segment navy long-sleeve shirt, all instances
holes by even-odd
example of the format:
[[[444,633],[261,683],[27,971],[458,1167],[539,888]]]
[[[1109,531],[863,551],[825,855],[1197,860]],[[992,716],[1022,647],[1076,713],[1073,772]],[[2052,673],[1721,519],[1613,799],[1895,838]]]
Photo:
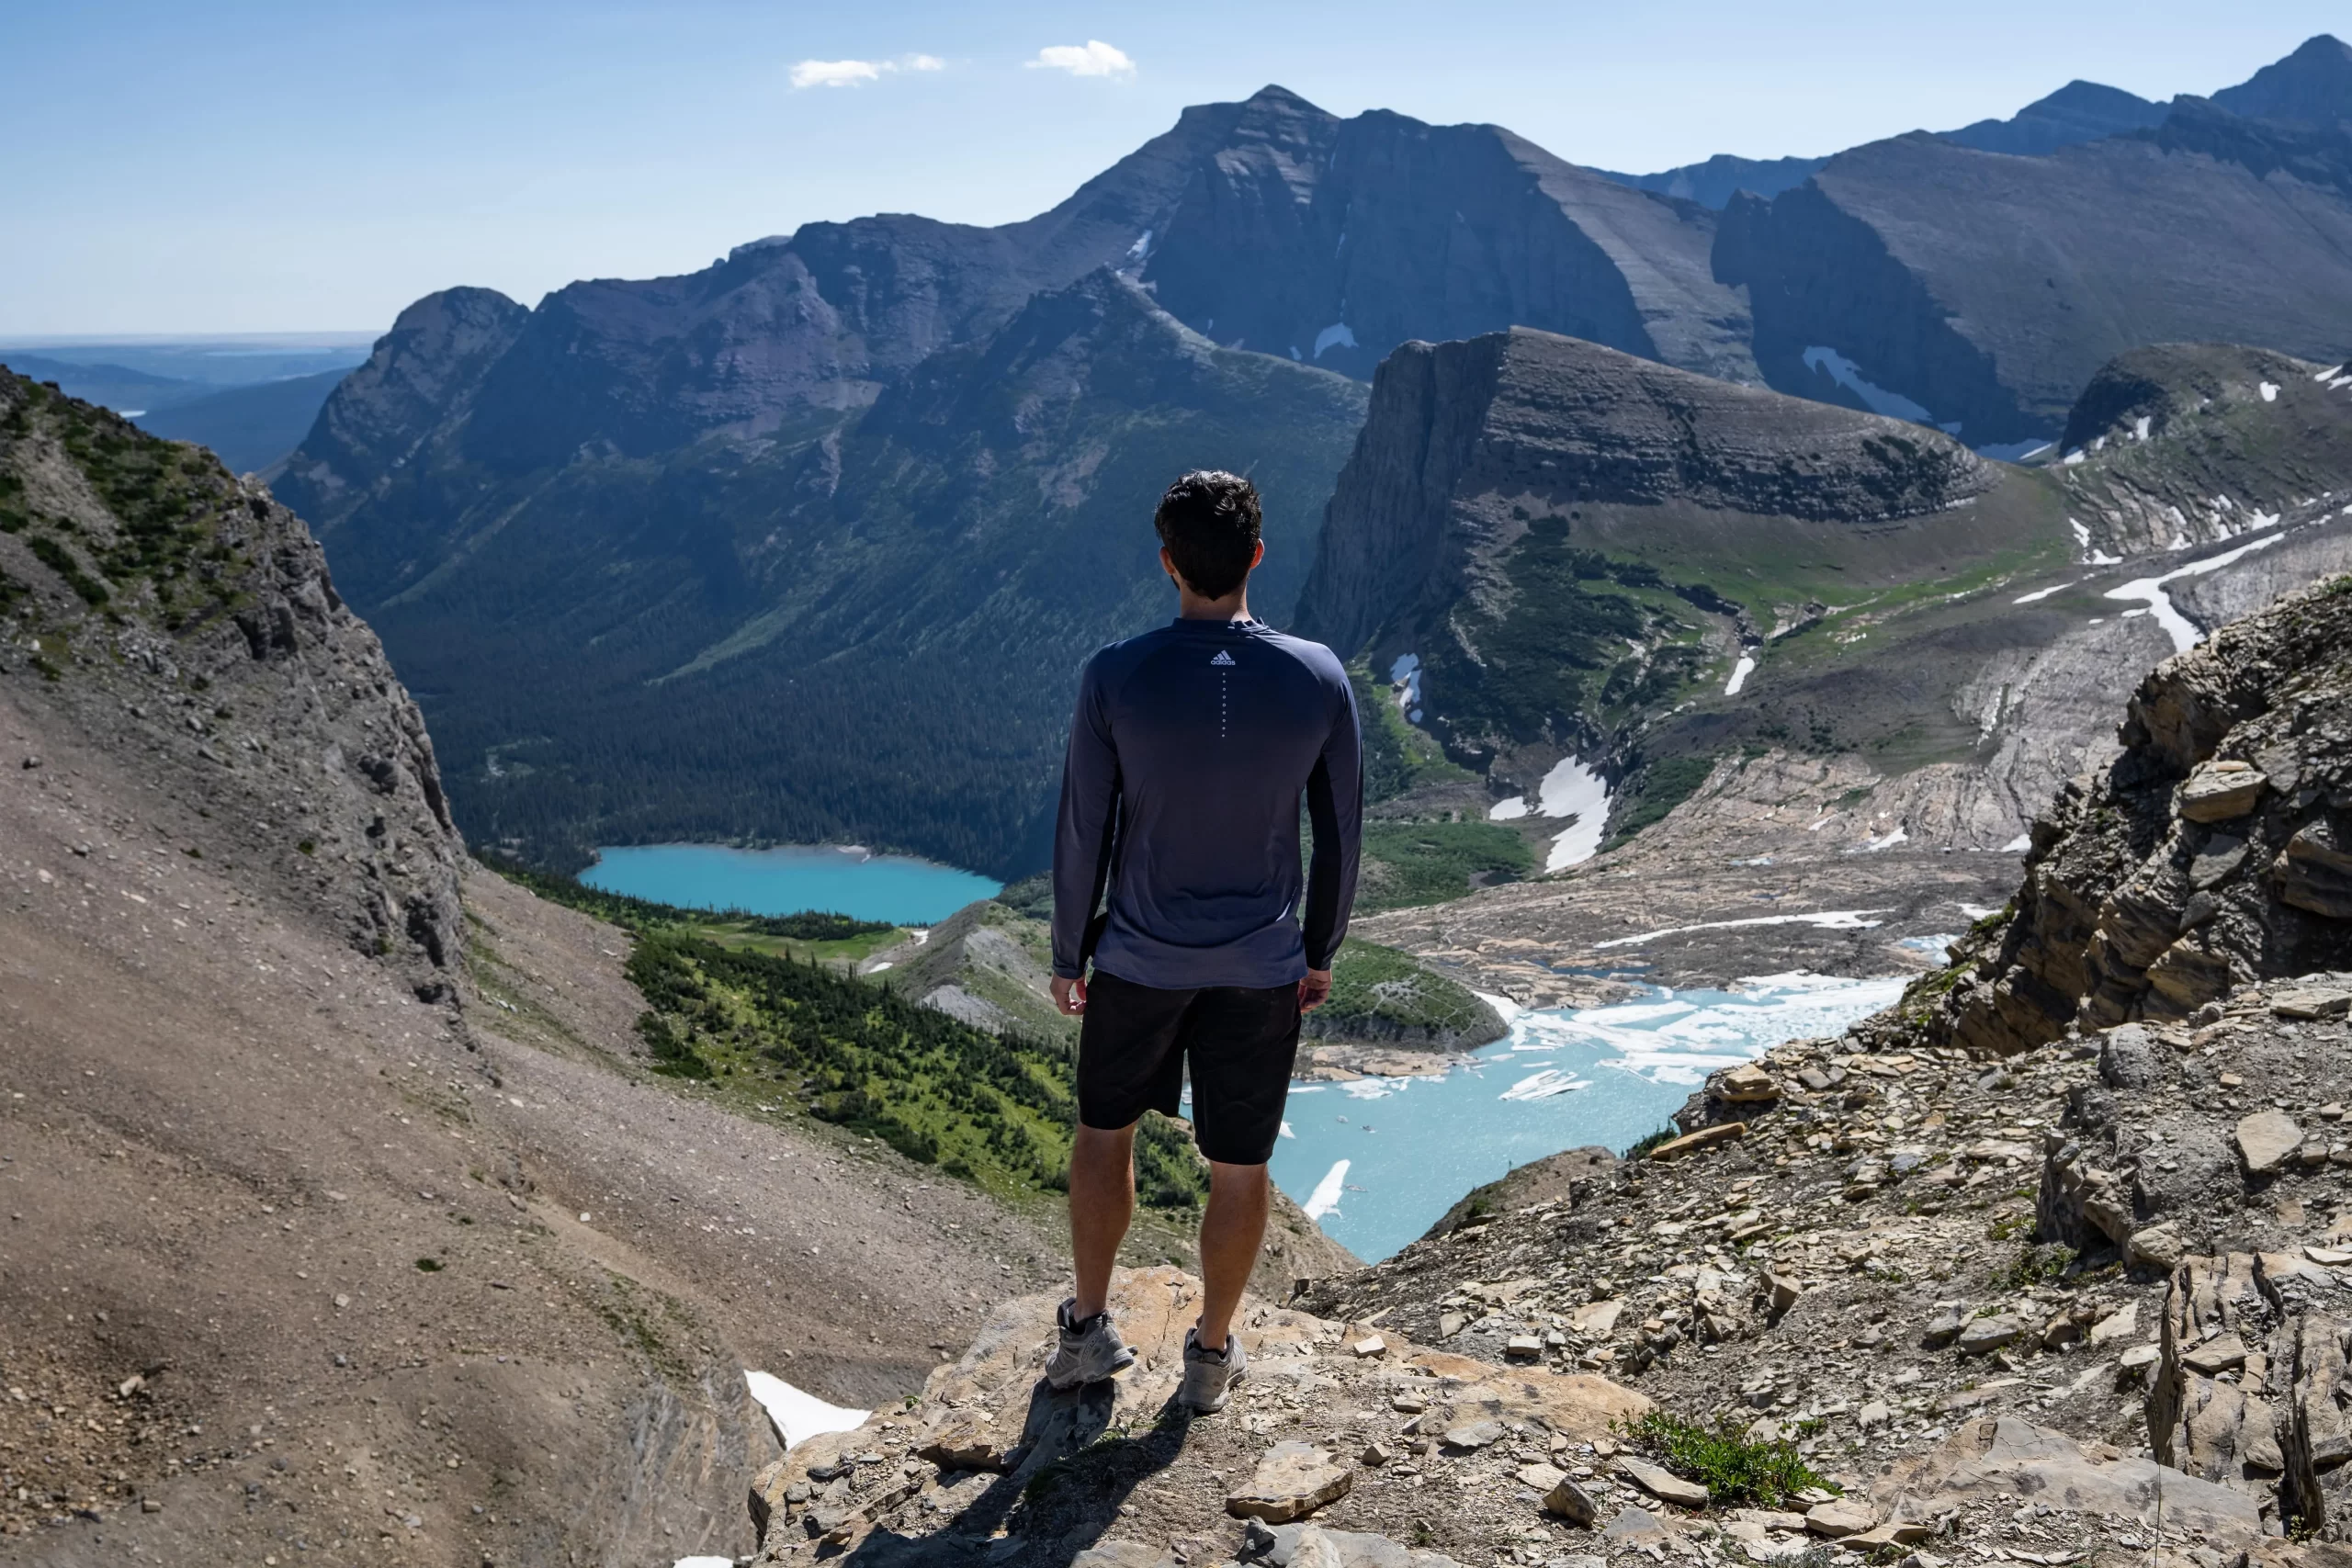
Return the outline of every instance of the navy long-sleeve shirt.
[[[1362,805],[1360,737],[1352,687],[1331,650],[1256,621],[1181,620],[1098,651],[1082,673],[1063,779],[1054,863],[1053,973],[1080,977],[1086,929],[1107,886],[1107,921],[1092,958],[1099,968],[1136,984],[1173,990],[1215,986],[1272,988],[1329,966],[1345,932],[1357,874]],[[1303,793],[1313,829],[1312,868],[1302,880],[1298,816]]]

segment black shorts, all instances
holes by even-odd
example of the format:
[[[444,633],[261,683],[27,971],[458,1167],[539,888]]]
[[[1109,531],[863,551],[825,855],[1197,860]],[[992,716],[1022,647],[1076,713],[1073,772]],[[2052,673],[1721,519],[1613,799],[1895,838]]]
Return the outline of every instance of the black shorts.
[[[1301,1030],[1296,985],[1263,989],[1225,987],[1176,990],[1140,986],[1096,969],[1088,983],[1077,1074],[1080,1121],[1091,1129],[1119,1130],[1136,1122],[1147,1109],[1177,1115],[1185,1067],[1190,1065],[1195,1142],[1208,1160],[1256,1166],[1270,1159],[1279,1131]]]

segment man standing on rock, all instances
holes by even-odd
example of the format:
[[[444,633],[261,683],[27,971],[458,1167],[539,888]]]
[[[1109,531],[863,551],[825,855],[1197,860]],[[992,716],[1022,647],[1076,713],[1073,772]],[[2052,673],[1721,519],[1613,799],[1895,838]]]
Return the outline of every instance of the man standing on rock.
[[[1063,1013],[1083,1016],[1078,1070],[1079,1122],[1068,1187],[1077,1280],[1046,1375],[1059,1389],[1107,1378],[1134,1361],[1106,1311],[1112,1270],[1133,1212],[1135,1124],[1148,1109],[1173,1116],[1189,1066],[1195,1137],[1212,1172],[1200,1240],[1204,1292],[1199,1321],[1187,1337],[1179,1401],[1199,1412],[1220,1410],[1245,1361],[1230,1325],[1262,1242],[1271,1200],[1267,1163],[1278,1136],[1303,1014],[1325,1001],[1353,897],[1361,818],[1361,744],[1352,690],[1340,661],[1326,647],[1282,634],[1250,615],[1246,582],[1264,555],[1260,499],[1249,480],[1223,471],[1194,471],[1170,487],[1155,513],[1161,566],[1178,589],[1178,617],[1168,626],[1101,649],[1083,671],[1066,762],[1054,859],[1053,996]],[[1312,867],[1301,877],[1298,807],[1303,794],[1312,825]]]

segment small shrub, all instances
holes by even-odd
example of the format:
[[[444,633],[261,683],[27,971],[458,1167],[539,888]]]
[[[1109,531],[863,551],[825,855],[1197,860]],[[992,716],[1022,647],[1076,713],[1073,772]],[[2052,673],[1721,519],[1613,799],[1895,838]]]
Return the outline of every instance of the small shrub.
[[[443,1270],[444,1265],[439,1259],[430,1257],[423,1257],[415,1259],[414,1266],[418,1271],[427,1273],[436,1273]]]
[[[1678,1129],[1669,1124],[1645,1135],[1623,1150],[1621,1158],[1630,1161],[1646,1158],[1655,1149],[1680,1135]]]
[[[1711,1428],[1655,1408],[1636,1421],[1618,1425],[1626,1438],[1651,1451],[1660,1461],[1679,1474],[1706,1485],[1715,1505],[1778,1506],[1795,1493],[1810,1488],[1836,1490],[1808,1465],[1792,1442],[1782,1439],[1752,1442],[1733,1422],[1722,1421]]]

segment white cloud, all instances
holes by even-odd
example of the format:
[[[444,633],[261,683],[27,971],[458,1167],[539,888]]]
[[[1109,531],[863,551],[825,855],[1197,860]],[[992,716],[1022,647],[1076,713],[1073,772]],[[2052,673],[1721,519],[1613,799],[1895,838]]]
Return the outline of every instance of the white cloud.
[[[789,85],[797,90],[816,86],[833,87],[854,87],[901,71],[937,72],[945,70],[947,64],[942,58],[923,53],[910,53],[893,60],[876,61],[846,60],[832,61],[803,60],[790,67]]]
[[[798,62],[790,68],[790,85],[797,90],[815,86],[836,87],[852,86],[878,79],[885,67],[883,63],[855,60],[820,61],[812,59]]]
[[[1091,39],[1082,46],[1049,46],[1041,50],[1035,59],[1026,63],[1031,68],[1047,68],[1066,71],[1076,76],[1107,77],[1134,75],[1136,69],[1135,62],[1122,51],[1099,39]]]

